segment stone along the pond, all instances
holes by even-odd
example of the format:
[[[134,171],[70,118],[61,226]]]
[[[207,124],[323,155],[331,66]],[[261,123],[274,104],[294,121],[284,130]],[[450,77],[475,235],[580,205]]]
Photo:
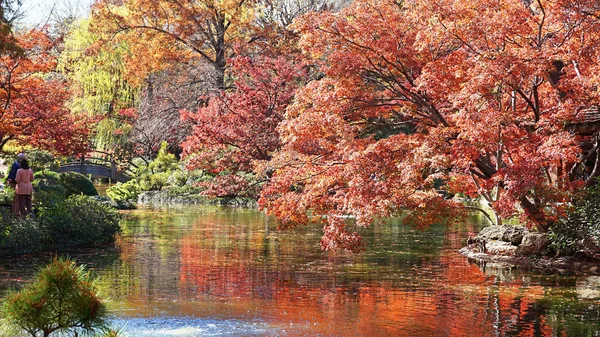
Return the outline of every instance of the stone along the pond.
[[[524,227],[520,226],[502,225],[504,226],[492,226],[484,228],[477,236],[478,237],[474,240],[477,244],[471,247],[466,247],[472,250],[477,250],[482,253],[487,253],[491,254],[528,256],[541,253],[548,246],[549,242],[544,234],[533,233]]]
[[[486,227],[479,233],[475,239],[470,239],[467,246],[461,249],[460,253],[468,257],[481,261],[504,264],[514,265],[529,269],[539,269],[554,272],[566,272],[592,274],[600,273],[600,262],[596,259],[577,259],[573,257],[558,257],[544,256],[550,243],[549,239],[545,234],[532,232],[525,227],[519,226],[504,225]]]

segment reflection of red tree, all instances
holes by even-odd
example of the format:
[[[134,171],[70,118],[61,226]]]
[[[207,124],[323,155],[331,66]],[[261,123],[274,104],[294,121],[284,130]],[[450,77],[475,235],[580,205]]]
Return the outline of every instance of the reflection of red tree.
[[[494,334],[502,336],[551,336],[552,330],[545,319],[537,319],[536,302],[543,294],[543,288],[530,286],[521,279],[511,280],[498,285],[496,276],[486,274],[458,254],[444,254],[436,261],[424,263],[411,281],[383,281],[376,278],[357,279],[356,283],[339,277],[334,267],[328,269],[291,271],[287,267],[263,265],[255,262],[255,253],[245,247],[220,247],[212,240],[204,241],[195,236],[182,239],[180,287],[187,288],[193,286],[201,297],[234,299],[235,306],[252,308],[250,312],[274,322],[298,326],[297,335],[306,335],[307,328],[312,334],[378,336],[488,336]],[[437,275],[435,280],[431,279],[430,273]],[[450,245],[460,244],[449,239]],[[457,235],[450,230],[448,235]]]
[[[253,280],[248,271],[249,267],[239,249],[233,249],[221,250],[215,247],[205,248],[200,246],[197,239],[184,238],[182,241],[181,252],[181,256],[182,264],[180,274],[180,283],[184,285],[187,284],[193,284],[200,296],[236,298],[247,298],[252,297],[253,284]]]

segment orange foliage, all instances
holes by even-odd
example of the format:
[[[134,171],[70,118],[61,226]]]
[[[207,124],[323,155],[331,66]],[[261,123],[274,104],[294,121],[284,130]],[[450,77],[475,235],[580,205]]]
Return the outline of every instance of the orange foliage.
[[[0,149],[9,141],[14,140],[20,145],[28,145],[40,147],[63,154],[73,154],[85,150],[86,146],[88,131],[86,118],[72,116],[66,108],[65,103],[69,96],[68,83],[55,78],[51,74],[56,66],[55,42],[42,30],[33,30],[17,36],[17,42],[24,51],[22,55],[5,55],[0,58],[0,97]]]
[[[199,1],[191,0],[173,1],[159,0],[125,0],[118,6],[109,0],[97,1],[93,8],[93,29],[107,39],[125,39],[130,49],[129,69],[131,77],[141,82],[149,73],[159,71],[179,62],[185,62],[191,59],[199,60],[214,67],[215,86],[221,90],[225,87],[226,60],[233,43],[243,37],[244,26],[252,18],[251,1],[217,0],[205,0]]]
[[[284,146],[271,162],[277,169],[261,198],[260,205],[291,226],[308,221],[307,210],[316,218],[328,217],[322,247],[360,249],[355,235],[340,218],[354,216],[359,226],[368,226],[376,216],[392,216],[410,209],[410,219],[422,226],[460,213],[460,206],[446,199],[438,192],[439,188],[481,197],[496,213],[498,221],[522,213],[522,221],[546,230],[558,203],[569,199],[573,186],[552,178],[551,171],[577,159],[578,145],[566,126],[585,108],[597,101],[598,89],[597,67],[600,21],[590,13],[598,13],[597,3],[590,1],[534,1],[530,7],[520,0],[500,1],[418,1],[358,0],[339,13],[307,15],[294,25],[300,35],[300,45],[306,56],[325,75],[299,91],[280,128]]]

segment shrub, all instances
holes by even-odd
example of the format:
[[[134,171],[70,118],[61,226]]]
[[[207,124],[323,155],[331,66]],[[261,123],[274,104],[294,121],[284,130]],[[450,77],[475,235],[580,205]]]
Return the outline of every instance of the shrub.
[[[98,195],[97,190],[93,184],[88,178],[83,175],[79,173],[73,172],[64,172],[59,175],[61,184],[66,190],[66,196],[81,194],[89,196],[93,196]]]
[[[15,190],[7,186],[2,190],[0,192],[0,205],[11,205],[13,201]]]
[[[52,168],[57,166],[56,159],[50,152],[43,150],[33,149],[25,152],[30,165],[34,170],[39,171]]]
[[[7,209],[0,212],[1,221],[0,226],[0,254],[5,255],[23,254],[30,253],[41,250],[45,248],[45,241],[47,234],[36,219],[29,217],[19,217],[11,213],[11,211]]]
[[[164,187],[169,185],[172,174],[180,168],[176,157],[167,151],[168,144],[163,142],[157,156],[153,161],[146,165],[140,164],[134,171],[134,178],[126,183],[119,183],[107,189],[107,195],[112,199],[116,201],[135,200],[141,191],[151,191],[160,190]],[[181,176],[179,180],[183,179]]]
[[[138,183],[134,179],[125,183],[118,183],[110,187],[106,190],[106,194],[112,199],[117,202],[120,202],[130,200],[136,200],[140,192]]]
[[[51,185],[55,185],[60,183],[60,174],[56,172],[52,171],[43,171],[41,172],[35,172],[35,179],[34,183],[39,184]]]
[[[584,242],[590,239],[600,243],[600,210],[598,206],[600,205],[600,186],[597,186],[586,189],[582,196],[575,201],[573,207],[568,213],[566,217],[560,219],[554,224],[550,228],[548,235],[551,242],[550,247],[557,255],[572,255],[580,251]]]
[[[34,191],[34,200],[36,207],[41,208],[49,207],[63,201],[66,197],[66,189],[60,184],[60,176],[58,173],[50,171],[46,171],[35,174],[35,179],[33,183]]]
[[[113,208],[99,201],[87,196],[79,195],[74,195],[55,206],[44,211],[40,216],[42,224],[49,234],[51,242],[60,248],[73,247],[95,247],[114,242],[115,236],[120,230],[119,224],[120,214]]]
[[[99,195],[92,182],[84,176],[78,173],[72,172],[58,173],[50,171],[46,171],[41,173],[36,173],[36,180],[34,180],[34,197],[37,208],[44,208],[53,207],[60,203],[71,195],[78,195],[80,194],[92,196]]]
[[[173,171],[178,170],[178,162],[175,156],[167,151],[168,143],[163,142],[159,150],[157,157],[145,167],[140,167],[136,173],[136,179],[139,185],[139,189],[142,191],[146,191],[159,190],[166,185],[169,177]]]
[[[174,187],[185,187],[194,186],[201,182],[205,182],[210,181],[213,177],[206,175],[203,171],[199,170],[195,170],[189,171],[181,167],[177,170],[173,171],[167,180],[167,185]]]
[[[90,333],[98,332],[107,327],[103,318],[106,313],[105,305],[98,295],[95,280],[83,266],[77,266],[75,262],[67,259],[54,259],[49,265],[39,271],[35,277],[34,281],[19,291],[9,292],[4,301],[1,309],[4,318],[5,328],[10,331],[21,330],[33,337],[42,336],[47,337],[54,333],[72,333],[76,336],[78,331]]]
[[[87,196],[75,195],[57,202],[50,203],[43,207],[38,208],[36,217],[17,217],[8,209],[0,209],[0,255],[10,255],[30,253],[50,249],[62,250],[72,248],[95,247],[100,246],[114,242],[116,234],[120,231],[119,223],[120,215],[112,206]]]
[[[129,210],[136,209],[136,205],[131,202],[126,200],[117,200],[119,201],[114,200],[107,196],[93,196],[92,198],[112,208],[114,208],[118,210]]]

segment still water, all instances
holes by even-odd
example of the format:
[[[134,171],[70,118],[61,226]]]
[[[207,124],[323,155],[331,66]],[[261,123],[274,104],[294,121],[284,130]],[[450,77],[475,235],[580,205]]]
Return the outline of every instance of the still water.
[[[125,213],[119,249],[90,254],[73,255],[80,263],[85,263],[100,276],[102,293],[108,298],[112,324],[127,336],[136,337],[157,336],[423,336],[600,336],[600,277],[546,275],[517,269],[479,265],[456,253],[469,235],[474,235],[485,224],[475,217],[462,224],[432,227],[422,233],[395,220],[361,231],[369,249],[360,255],[324,252],[319,249],[320,226],[302,227],[292,231],[277,232],[275,220],[253,210],[206,206],[182,206],[142,209]],[[21,285],[43,261],[26,258],[0,262],[0,290]]]

